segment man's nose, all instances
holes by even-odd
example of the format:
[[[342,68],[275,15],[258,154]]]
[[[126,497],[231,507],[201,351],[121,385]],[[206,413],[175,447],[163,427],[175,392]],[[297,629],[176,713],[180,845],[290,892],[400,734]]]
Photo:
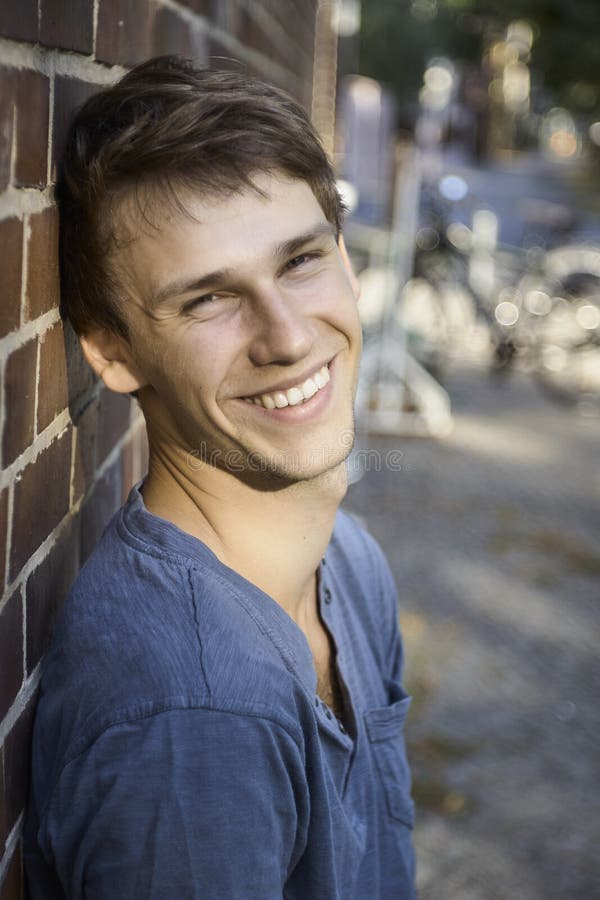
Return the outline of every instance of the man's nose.
[[[256,365],[266,365],[270,364],[289,365],[298,361],[310,354],[315,338],[312,324],[301,308],[301,300],[297,297],[291,297],[275,286],[256,295],[252,304],[253,330],[249,353],[252,362]]]

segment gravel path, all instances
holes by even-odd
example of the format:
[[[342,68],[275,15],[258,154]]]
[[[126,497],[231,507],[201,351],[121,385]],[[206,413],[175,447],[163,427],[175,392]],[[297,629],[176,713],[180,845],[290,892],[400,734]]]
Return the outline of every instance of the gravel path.
[[[416,835],[420,900],[592,900],[600,897],[600,725],[598,648],[600,641],[600,420],[551,403],[525,375],[493,380],[484,369],[466,368],[452,372],[446,385],[452,397],[456,427],[451,437],[440,441],[369,437],[368,445],[383,455],[391,449],[401,449],[401,470],[368,471],[349,491],[345,506],[361,517],[388,554],[398,584],[407,658],[405,682],[414,699],[407,729],[418,815]]]

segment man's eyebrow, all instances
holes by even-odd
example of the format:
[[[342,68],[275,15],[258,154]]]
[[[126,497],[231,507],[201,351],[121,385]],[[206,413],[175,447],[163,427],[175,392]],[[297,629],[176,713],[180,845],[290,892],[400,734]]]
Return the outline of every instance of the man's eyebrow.
[[[327,222],[317,225],[304,233],[281,243],[276,246],[276,255],[280,257],[286,257],[292,255],[306,245],[317,239],[328,236],[336,238],[337,235],[333,225]]]
[[[201,292],[207,289],[217,289],[235,276],[234,270],[230,268],[222,268],[208,273],[199,277],[177,279],[153,291],[149,299],[149,305],[153,308],[173,297],[193,292]],[[283,258],[291,256],[311,242],[324,237],[331,237],[336,238],[336,231],[330,223],[319,224],[302,234],[275,245],[274,251],[276,257]]]
[[[216,289],[232,277],[233,273],[231,269],[225,268],[205,274],[207,275],[199,277],[176,279],[152,292],[149,301],[151,307],[153,308],[173,297],[192,292],[201,292],[209,288]]]

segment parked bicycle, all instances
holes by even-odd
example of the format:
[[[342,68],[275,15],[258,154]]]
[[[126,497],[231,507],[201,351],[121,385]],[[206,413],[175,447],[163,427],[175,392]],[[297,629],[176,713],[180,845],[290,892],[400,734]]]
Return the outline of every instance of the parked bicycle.
[[[524,232],[532,246],[509,246],[490,241],[488,248],[477,245],[477,234],[465,223],[470,209],[456,208],[430,187],[423,196],[420,225],[415,242],[414,277],[405,288],[402,315],[412,352],[439,377],[446,363],[457,356],[486,355],[494,371],[508,373],[514,365],[531,372],[555,397],[575,402],[585,397],[600,400],[600,246],[567,242],[554,247],[553,242],[568,236],[567,217],[557,215],[543,237],[547,246],[532,243],[532,231]]]

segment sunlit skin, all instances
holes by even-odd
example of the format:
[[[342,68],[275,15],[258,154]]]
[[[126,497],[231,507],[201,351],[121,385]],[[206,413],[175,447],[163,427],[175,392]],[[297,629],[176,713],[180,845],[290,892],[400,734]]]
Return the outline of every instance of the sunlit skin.
[[[105,332],[92,332],[81,339],[86,356],[110,389],[137,392],[148,428],[150,451],[149,473],[142,492],[148,509],[205,542],[224,562],[277,600],[317,646],[323,637],[315,606],[315,571],[329,541],[336,511],[346,489],[345,460],[352,444],[353,405],[361,343],[356,284],[344,250],[307,183],[263,174],[254,179],[262,194],[249,188],[228,198],[185,196],[188,215],[170,211],[157,228],[146,225],[132,203],[121,212],[136,240],[125,243],[113,261],[126,286],[123,297],[131,336],[129,344]],[[271,410],[246,401],[248,397],[286,389],[304,380],[327,364],[331,381],[304,404]]]

